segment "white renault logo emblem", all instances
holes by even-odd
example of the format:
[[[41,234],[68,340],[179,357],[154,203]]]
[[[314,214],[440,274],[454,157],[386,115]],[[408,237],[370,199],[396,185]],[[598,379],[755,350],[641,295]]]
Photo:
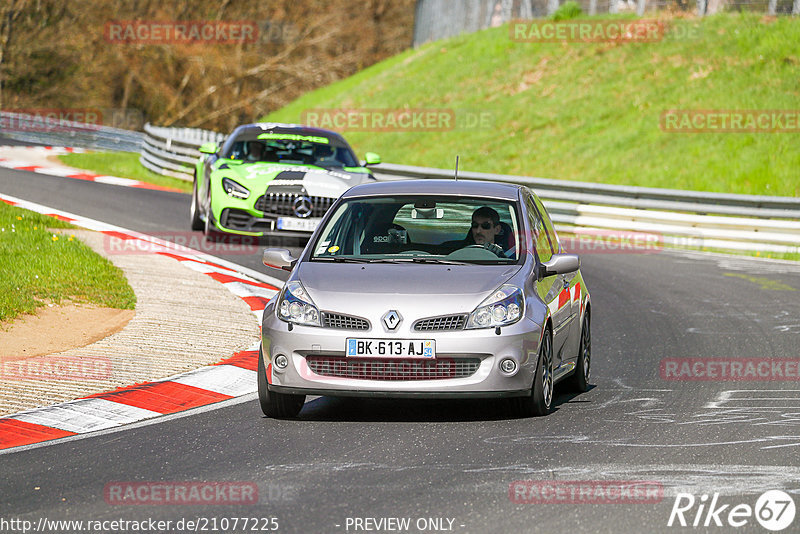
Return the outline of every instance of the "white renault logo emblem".
[[[402,320],[401,316],[396,310],[391,310],[385,314],[382,319],[385,325],[389,330],[393,330],[397,328]]]

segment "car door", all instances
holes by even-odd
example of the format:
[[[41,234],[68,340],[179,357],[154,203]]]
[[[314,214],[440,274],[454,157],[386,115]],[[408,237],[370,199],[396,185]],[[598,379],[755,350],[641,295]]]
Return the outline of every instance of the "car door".
[[[578,273],[576,271],[558,276],[561,289],[559,296],[559,307],[564,321],[562,334],[565,348],[575,344],[569,342],[574,339],[580,327],[577,320],[579,315],[580,299],[580,291]],[[550,218],[540,199],[534,195],[533,199],[543,220],[544,226],[552,244],[555,253],[563,253],[557,234]],[[577,351],[570,351],[563,360],[569,361],[577,358]]]
[[[550,311],[553,327],[553,342],[554,368],[560,367],[562,361],[561,352],[568,337],[571,312],[569,293],[569,282],[565,275],[552,275],[544,278],[536,284],[538,294],[548,307]],[[559,245],[550,220],[545,211],[536,202],[536,198],[531,194],[527,194],[526,199],[527,208],[532,235],[532,241],[535,247],[539,262],[548,262],[559,250]]]

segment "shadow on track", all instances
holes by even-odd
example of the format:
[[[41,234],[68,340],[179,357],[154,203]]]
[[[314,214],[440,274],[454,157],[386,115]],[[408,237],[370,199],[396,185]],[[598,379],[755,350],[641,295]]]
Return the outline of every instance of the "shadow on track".
[[[508,399],[398,399],[343,397],[318,397],[306,402],[296,421],[335,422],[453,422],[496,421],[521,419],[514,415]],[[560,410],[564,404],[592,402],[587,400],[580,400],[580,394],[571,392],[560,392],[557,386],[551,416]],[[590,391],[597,386],[591,385]]]

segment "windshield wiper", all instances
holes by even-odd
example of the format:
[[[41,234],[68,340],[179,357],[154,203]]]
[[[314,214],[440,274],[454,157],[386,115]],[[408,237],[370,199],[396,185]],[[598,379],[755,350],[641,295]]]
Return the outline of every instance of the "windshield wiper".
[[[376,260],[364,258],[358,258],[339,256],[316,256],[311,258],[313,262],[317,260],[320,261],[336,262],[345,263],[370,263]]]
[[[430,263],[452,265],[468,265],[471,263],[461,261],[451,260],[440,258],[435,258],[420,256],[412,257],[412,261],[416,263]]]

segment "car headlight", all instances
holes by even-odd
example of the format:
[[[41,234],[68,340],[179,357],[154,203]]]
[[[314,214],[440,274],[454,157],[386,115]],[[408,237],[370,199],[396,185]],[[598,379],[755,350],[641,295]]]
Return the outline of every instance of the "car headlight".
[[[319,310],[318,309],[302,285],[299,281],[292,281],[286,285],[277,307],[277,313],[279,318],[287,322],[303,325],[312,326],[321,326]]]
[[[508,325],[516,322],[522,317],[524,310],[524,295],[521,289],[512,285],[503,285],[482,302],[469,316],[466,329],[489,328]]]
[[[240,184],[228,178],[222,178],[222,186],[225,192],[230,196],[235,198],[244,199],[248,198],[250,194],[249,190]]]

